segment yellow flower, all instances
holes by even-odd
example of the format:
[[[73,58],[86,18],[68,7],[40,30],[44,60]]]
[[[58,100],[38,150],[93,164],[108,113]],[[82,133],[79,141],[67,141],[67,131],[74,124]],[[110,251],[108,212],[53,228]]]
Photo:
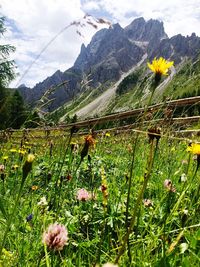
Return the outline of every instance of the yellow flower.
[[[6,161],[8,158],[8,156],[3,156],[2,159]]]
[[[195,143],[191,144],[192,145],[188,146],[187,151],[191,152],[193,154],[200,156],[200,144],[193,144]]]
[[[21,149],[19,149],[18,152],[20,155],[23,155],[27,152],[25,150]]]
[[[152,64],[151,64],[148,62],[147,64],[150,70],[155,73],[156,77],[155,75],[155,80],[159,81],[160,80],[162,75],[167,75],[169,68],[173,66],[174,62],[172,61],[168,61],[166,60],[162,57],[158,58],[160,59],[156,59],[156,57],[155,57],[152,62]]]
[[[35,185],[34,185],[31,187],[33,191],[36,191],[39,187]]]
[[[20,166],[16,164],[12,166],[12,170],[17,170],[19,167]]]
[[[33,154],[28,154],[27,158],[27,162],[30,163],[32,163],[34,161],[35,157]]]
[[[106,137],[110,137],[111,135],[111,134],[107,132],[105,135]]]

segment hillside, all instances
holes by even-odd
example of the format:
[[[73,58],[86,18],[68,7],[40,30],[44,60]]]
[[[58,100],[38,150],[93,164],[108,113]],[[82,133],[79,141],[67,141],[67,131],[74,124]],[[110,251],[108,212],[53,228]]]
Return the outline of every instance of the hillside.
[[[73,101],[61,107],[54,112],[51,113],[51,117],[61,122],[68,121],[69,117],[73,117],[76,113],[79,119],[89,118],[129,110],[135,108],[142,107],[147,103],[149,96],[149,90],[153,75],[147,68],[145,55],[143,59],[138,65],[134,67],[128,72],[123,74],[118,82],[114,83],[104,92],[98,96],[98,94],[94,94],[95,91],[85,93],[78,97]],[[162,81],[155,91],[153,99],[153,103],[161,102],[166,99],[176,99],[200,95],[200,58],[197,58],[195,62],[190,59],[186,59],[181,63],[172,68],[168,76],[162,78]]]
[[[165,34],[163,23],[157,20],[153,20],[145,21],[142,17],[134,20],[131,24],[123,29],[118,23],[107,29],[102,29],[95,34],[88,46],[82,45],[80,53],[72,67],[64,72],[58,71],[38,84],[33,88],[20,87],[19,89],[24,99],[29,105],[33,106],[37,105],[38,101],[45,95],[47,104],[43,111],[53,112],[52,116],[55,121],[61,120],[62,121],[75,114],[81,117],[96,116],[102,114],[124,110],[142,105],[148,97],[148,83],[151,78],[151,74],[147,71],[146,62],[151,60],[155,57],[162,56],[169,60],[173,60],[175,64],[175,69],[173,69],[171,74],[162,84],[157,95],[158,99],[162,99],[166,87],[170,86],[172,78],[177,71],[177,75],[184,65],[195,61],[200,50],[200,38],[194,34],[190,36],[185,37],[179,34],[170,38]],[[122,79],[130,79],[129,84],[123,88],[123,83],[127,83]],[[181,94],[177,88],[177,93],[173,96],[178,98],[178,94]],[[167,89],[171,97],[172,86],[171,89]],[[130,75],[137,76],[131,79]],[[186,94],[188,89],[184,89]],[[133,85],[130,81],[134,80]]]

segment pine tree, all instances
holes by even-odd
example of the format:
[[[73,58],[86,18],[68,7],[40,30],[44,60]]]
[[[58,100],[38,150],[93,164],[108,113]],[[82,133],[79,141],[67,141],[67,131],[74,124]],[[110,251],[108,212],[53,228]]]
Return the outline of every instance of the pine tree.
[[[0,129],[3,129],[7,127],[9,119],[9,106],[8,104],[9,100],[8,95],[9,95],[7,90],[5,89],[9,82],[15,77],[14,68],[14,61],[8,59],[10,53],[14,51],[15,49],[14,47],[8,44],[2,45],[1,43],[0,48]],[[5,18],[4,17],[0,17],[0,38],[1,38],[6,30],[4,26],[4,22]]]
[[[23,99],[19,92],[16,89],[14,93],[10,98],[10,107],[9,126],[15,129],[19,129],[22,125],[24,122],[26,118],[26,110],[25,108]]]
[[[15,48],[12,46],[8,44],[2,45],[1,43],[0,48],[0,88],[2,87],[6,87],[10,81],[14,79],[15,75],[14,68],[15,67],[14,62],[13,60],[9,60],[8,58],[10,53],[15,51]],[[6,30],[4,26],[4,22],[5,18],[4,17],[0,17],[0,38],[1,38]]]

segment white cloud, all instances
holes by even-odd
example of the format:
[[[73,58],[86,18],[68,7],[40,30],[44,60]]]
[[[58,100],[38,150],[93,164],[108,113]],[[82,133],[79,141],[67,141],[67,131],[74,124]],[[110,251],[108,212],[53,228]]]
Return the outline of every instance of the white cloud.
[[[12,44],[16,47],[16,51],[13,57],[16,61],[21,76],[51,39],[55,37],[61,30],[75,20],[81,19],[86,12],[92,15],[109,19],[114,23],[119,22],[122,26],[126,26],[137,17],[142,16],[146,19],[158,19],[163,21],[166,33],[170,36],[180,33],[184,35],[189,35],[193,32],[200,36],[200,0],[170,0],[166,1],[154,0],[119,0],[115,1],[111,0],[1,0],[1,13],[5,15],[9,19],[9,23],[7,27],[8,31],[5,37],[6,42]],[[32,86],[37,82],[41,81],[59,69],[63,71],[72,66],[76,58],[80,51],[80,46],[83,41],[87,45],[95,31],[93,28],[88,26],[87,29],[79,27],[85,38],[81,37],[76,33],[77,27],[70,27],[60,34],[48,47],[37,61],[37,64],[33,65],[26,75],[20,82]],[[11,85],[16,86],[19,81],[20,77]]]
[[[76,58],[80,51],[80,46],[83,42],[88,43],[95,32],[95,30],[88,26],[87,29],[78,28],[75,26],[70,26],[57,37],[45,50],[37,61],[37,68],[33,65],[31,68],[21,81],[21,78],[26,70],[32,63],[38,55],[45,47],[61,30],[70,25],[73,21],[83,19],[84,13],[81,9],[80,0],[74,0],[73,1],[67,0],[11,0],[2,0],[1,7],[1,11],[9,20],[8,32],[5,36],[6,42],[16,46],[16,52],[13,56],[13,58],[17,63],[20,75],[12,84],[12,86],[17,86],[21,83],[25,83],[29,86],[34,86],[35,83],[41,81],[59,69],[63,71],[72,66]],[[83,33],[85,37],[80,37],[76,32],[77,29]]]
[[[137,17],[142,16],[147,20],[152,18],[162,20],[164,23],[165,29],[168,35],[171,36],[180,33],[184,35],[189,35],[195,31],[200,36],[200,0],[170,0],[166,1],[156,0],[119,0],[115,1],[111,0],[96,0],[98,1],[85,0],[84,4],[87,8],[87,11],[93,14],[93,6],[98,5],[98,8],[102,10],[102,12],[106,12],[111,15],[114,22],[119,22],[123,27],[130,23],[133,19]]]

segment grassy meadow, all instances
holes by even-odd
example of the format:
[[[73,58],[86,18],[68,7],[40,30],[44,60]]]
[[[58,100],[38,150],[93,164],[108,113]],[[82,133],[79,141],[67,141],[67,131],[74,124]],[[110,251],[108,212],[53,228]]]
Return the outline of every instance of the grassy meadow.
[[[188,149],[189,139],[174,137],[169,129],[169,125],[165,125],[161,130],[157,127],[149,126],[143,131],[130,130],[126,132],[110,131],[103,131],[97,134],[91,133],[84,135],[71,131],[49,132],[36,130],[28,132],[15,132],[4,143],[2,139],[0,150],[0,173],[1,177],[0,186],[0,245],[1,257],[0,266],[77,266],[200,266],[200,220],[199,179],[200,175],[198,151]],[[198,141],[198,137],[193,137],[193,142]]]

